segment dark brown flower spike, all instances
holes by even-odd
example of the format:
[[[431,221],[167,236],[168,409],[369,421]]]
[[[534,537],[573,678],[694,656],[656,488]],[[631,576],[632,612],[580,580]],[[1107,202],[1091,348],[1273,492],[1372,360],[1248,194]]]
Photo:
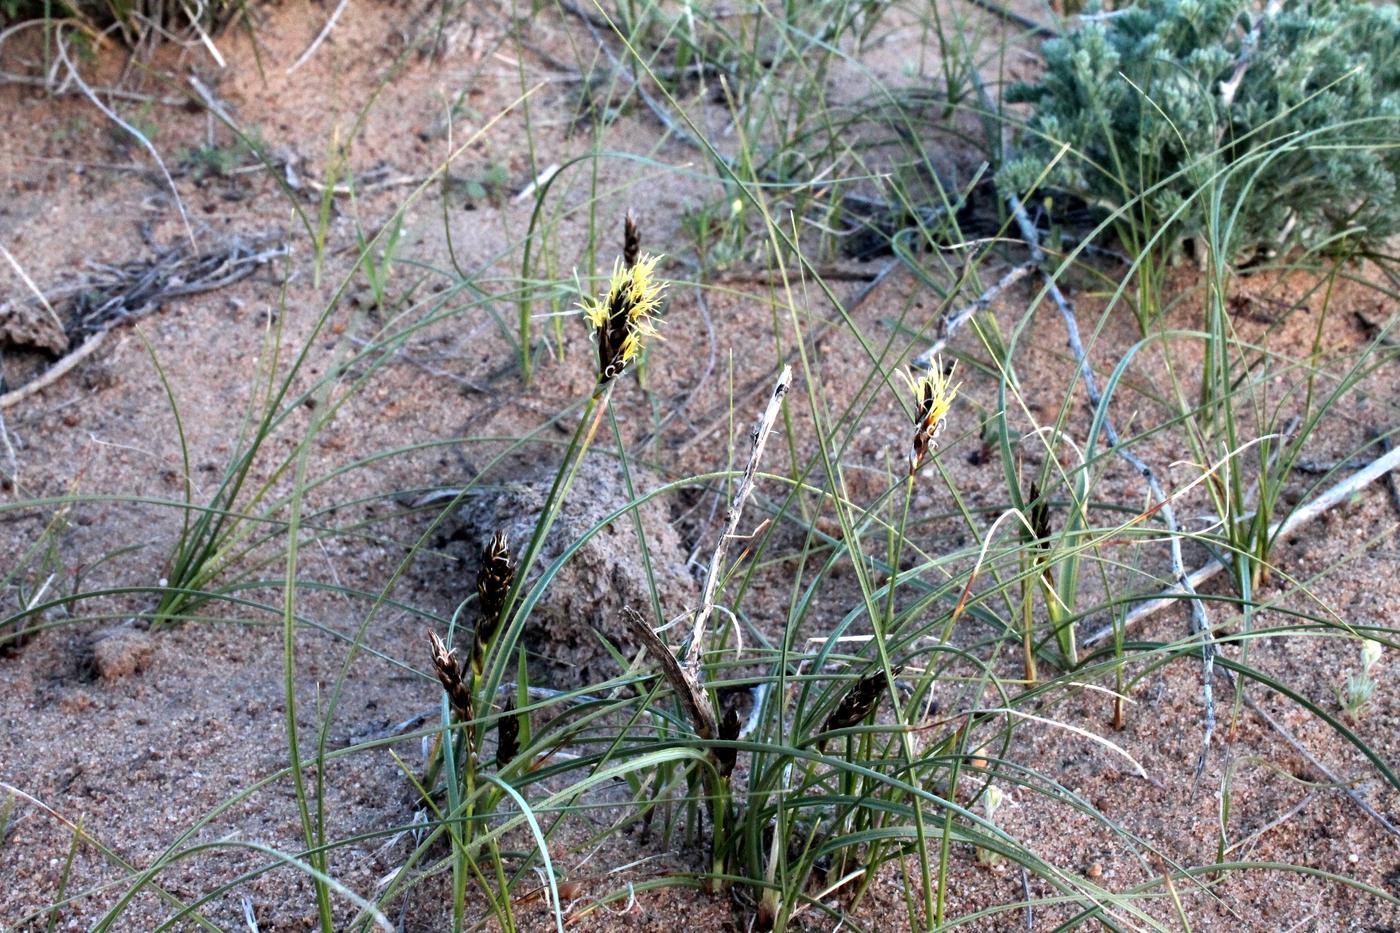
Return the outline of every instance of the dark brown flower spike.
[[[585,298],[581,305],[585,318],[594,329],[599,355],[598,380],[599,390],[622,373],[647,340],[659,336],[652,318],[659,308],[665,283],[656,279],[655,270],[659,257],[642,254],[639,229],[629,214],[625,220],[623,252],[614,265],[606,294],[598,299]]]
[[[718,738],[730,741],[737,740],[741,730],[742,722],[737,708],[732,706],[727,709],[719,726]],[[731,747],[715,747],[714,756],[718,766],[720,775],[727,778],[733,771],[737,761],[738,749]]]
[[[861,678],[842,700],[823,725],[822,732],[828,732],[853,727],[867,718],[877,706],[886,689],[887,681],[884,670],[878,670]],[[903,666],[896,666],[891,673],[897,677]]]
[[[472,717],[472,698],[459,664],[445,644],[436,633],[430,632],[433,664],[438,678],[448,698],[450,707],[459,721],[469,721]]]
[[[511,557],[505,532],[497,530],[490,543],[484,550],[476,582],[480,620],[478,624],[476,640],[483,645],[493,636],[497,627],[515,576],[515,564]]]
[[[1030,503],[1029,520],[1031,527],[1029,533],[1036,540],[1038,548],[1047,549],[1051,546],[1049,539],[1052,532],[1050,527],[1048,501],[1043,497],[1037,484],[1033,480],[1029,488],[1027,501]]]
[[[514,713],[515,707],[513,698],[507,702],[504,714],[497,720],[497,749],[496,760],[498,769],[506,767],[519,753],[519,737],[520,727],[518,715]]]
[[[636,265],[641,255],[640,251],[641,247],[640,232],[629,210],[624,221],[624,237],[623,260],[625,267],[630,269]]]

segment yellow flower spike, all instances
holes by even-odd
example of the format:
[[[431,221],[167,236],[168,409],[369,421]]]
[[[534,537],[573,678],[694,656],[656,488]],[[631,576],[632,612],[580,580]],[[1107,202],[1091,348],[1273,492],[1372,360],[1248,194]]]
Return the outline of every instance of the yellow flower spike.
[[[621,259],[615,261],[606,295],[600,300],[585,299],[581,306],[585,317],[596,331],[599,354],[599,386],[604,385],[622,373],[626,366],[637,354],[648,339],[660,337],[652,319],[660,305],[665,283],[655,277],[655,268],[661,257],[642,254],[630,266]]]
[[[935,359],[927,372],[913,375],[904,370],[897,371],[914,396],[916,409],[915,431],[909,456],[911,477],[921,467],[945,426],[945,420],[961,385],[952,383],[952,377],[956,369],[956,363],[945,372],[941,359]]]

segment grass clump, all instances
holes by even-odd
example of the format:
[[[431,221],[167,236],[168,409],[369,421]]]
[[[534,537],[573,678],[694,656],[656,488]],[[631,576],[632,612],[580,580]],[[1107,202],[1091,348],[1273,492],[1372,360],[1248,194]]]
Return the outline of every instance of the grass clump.
[[[194,5],[164,3],[159,0],[124,0],[117,2],[102,0],[0,0],[0,27],[35,21],[66,21],[84,26],[95,35],[111,31],[127,46],[133,48],[174,36],[206,36],[224,29],[245,9],[242,3],[231,0],[209,0]]]
[[[1079,30],[1044,44],[1045,72],[1038,82],[1012,85],[1005,100],[1033,105],[1021,158],[1003,167],[1000,180],[1008,191],[1028,191],[1053,161],[1047,182],[1122,214],[1117,226],[1130,246],[1160,237],[1173,245],[1205,234],[1204,211],[1191,209],[1195,199],[1214,196],[1236,210],[1231,256],[1238,261],[1295,247],[1373,247],[1400,229],[1400,205],[1395,198],[1400,161],[1400,13],[1394,6],[1350,0],[1272,3],[1260,10],[1252,0],[1147,0],[1108,14],[1092,6]],[[1055,160],[1066,144],[1071,152]]]

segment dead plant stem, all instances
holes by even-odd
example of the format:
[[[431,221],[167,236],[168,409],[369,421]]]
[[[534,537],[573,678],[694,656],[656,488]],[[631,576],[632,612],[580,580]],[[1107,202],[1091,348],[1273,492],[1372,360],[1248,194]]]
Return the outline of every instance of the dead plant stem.
[[[1389,452],[1377,458],[1351,476],[1339,482],[1283,519],[1270,525],[1267,536],[1271,539],[1286,537],[1381,477],[1400,467],[1400,448],[1392,448]],[[1111,637],[1117,628],[1127,629],[1167,607],[1175,604],[1188,593],[1194,596],[1195,588],[1225,569],[1223,564],[1212,559],[1174,585],[1163,590],[1155,597],[1139,605],[1117,626],[1107,626],[1096,631],[1085,640],[1085,645],[1091,645]]]
[[[695,675],[700,668],[705,630],[714,609],[714,603],[730,541],[736,536],[744,505],[755,485],[755,477],[767,440],[782,408],[782,403],[791,386],[792,378],[791,366],[784,364],[764,411],[750,432],[751,447],[749,459],[742,478],[732,496],[724,529],[717,543],[709,564],[700,606],[696,614],[689,639],[689,651],[683,665],[690,674]]]

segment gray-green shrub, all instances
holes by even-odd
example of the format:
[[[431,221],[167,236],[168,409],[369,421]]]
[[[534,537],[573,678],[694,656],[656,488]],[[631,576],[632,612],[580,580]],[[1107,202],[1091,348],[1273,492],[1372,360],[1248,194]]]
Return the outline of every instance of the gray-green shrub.
[[[1045,72],[1038,82],[1010,86],[1005,100],[1033,104],[1019,158],[1004,166],[999,179],[1008,191],[1027,192],[1066,143],[1070,146],[1044,180],[1110,209],[1124,209],[1118,227],[1130,247],[1141,248],[1149,233],[1166,228],[1170,247],[1204,232],[1207,197],[1218,196],[1223,224],[1233,215],[1228,248],[1236,261],[1295,246],[1371,247],[1400,230],[1400,16],[1395,5],[1351,0],[1276,3],[1262,9],[1251,0],[1141,0],[1133,6],[1107,13],[1093,5],[1074,32],[1044,44]]]

